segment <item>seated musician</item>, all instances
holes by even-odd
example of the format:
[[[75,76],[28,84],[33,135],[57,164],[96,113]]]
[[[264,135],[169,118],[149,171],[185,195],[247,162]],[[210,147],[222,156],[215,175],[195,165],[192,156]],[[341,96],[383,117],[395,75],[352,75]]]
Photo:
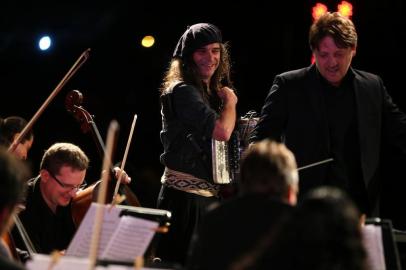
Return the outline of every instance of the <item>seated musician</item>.
[[[25,204],[25,208],[19,216],[37,253],[49,253],[55,250],[63,250],[67,248],[76,230],[76,227],[73,221],[71,203],[76,196],[78,191],[82,189],[85,185],[85,180],[86,172],[88,168],[89,160],[85,153],[77,146],[70,143],[55,143],[44,153],[40,166],[40,172],[38,176],[28,182],[28,192]],[[122,182],[129,183],[131,179],[124,173]],[[116,177],[120,169],[115,168]],[[20,248],[21,243],[16,245]]]
[[[4,146],[8,148],[17,138],[23,130],[26,125],[27,125],[27,121],[23,118],[18,116],[12,116],[5,118],[0,118],[0,145]],[[30,130],[22,139],[13,152],[17,157],[23,160],[27,160],[28,153],[32,146],[33,145],[34,137],[32,130]]]
[[[2,148],[0,150],[0,228],[0,233],[2,237],[6,235],[12,220],[12,216],[15,212],[16,205],[23,195],[26,186],[25,181],[28,176],[28,170],[26,166],[6,152],[6,149]],[[12,247],[3,245],[2,241],[0,256],[0,269],[5,270],[19,270],[24,269],[22,265],[14,262],[9,252]]]
[[[279,221],[285,216],[291,213],[296,202],[298,189],[298,176],[295,158],[292,153],[282,144],[268,140],[253,145],[244,153],[240,169],[240,186],[241,195],[225,202],[207,213],[200,224],[191,244],[191,254],[188,260],[187,269],[230,269],[233,262],[239,261],[243,256],[257,244],[265,233],[275,228]]]

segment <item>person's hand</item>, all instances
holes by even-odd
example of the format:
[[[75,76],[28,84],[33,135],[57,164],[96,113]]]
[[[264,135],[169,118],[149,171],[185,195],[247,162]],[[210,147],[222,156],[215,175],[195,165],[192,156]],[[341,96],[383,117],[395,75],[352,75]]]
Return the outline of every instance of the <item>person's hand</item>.
[[[238,99],[234,92],[231,88],[227,87],[222,87],[217,93],[219,97],[223,100],[225,106],[226,105],[230,105],[235,106],[238,100]]]
[[[131,181],[131,177],[129,177],[125,171],[120,169],[119,167],[116,167],[112,170],[114,170],[115,176],[118,181],[120,179],[121,184],[129,184]]]

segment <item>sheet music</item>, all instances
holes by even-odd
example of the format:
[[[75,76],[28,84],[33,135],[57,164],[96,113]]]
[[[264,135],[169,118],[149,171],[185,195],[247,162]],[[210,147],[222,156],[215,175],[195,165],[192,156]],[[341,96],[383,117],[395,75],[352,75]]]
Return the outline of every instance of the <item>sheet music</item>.
[[[89,270],[89,258],[81,258],[66,256],[62,256],[54,265],[51,270]],[[39,270],[50,269],[51,260],[51,256],[42,254],[34,254],[31,260],[27,261],[26,268],[29,270]],[[116,265],[112,264],[107,266],[96,266],[96,270],[134,270],[134,266],[130,266]],[[157,268],[142,267],[140,270],[158,270]],[[159,270],[165,270],[165,269],[159,267]],[[168,270],[172,270],[169,268],[165,268]]]
[[[67,250],[66,255],[70,256],[83,257],[88,257],[93,229],[94,222],[96,210],[99,204],[92,203],[89,209],[81,223],[69,246]],[[103,222],[99,246],[98,254],[100,255],[106,246],[111,237],[114,232],[120,221],[119,215],[121,210],[115,207],[110,209],[110,205],[104,205],[100,207],[106,207],[103,217]]]
[[[100,270],[133,270],[135,269],[134,266],[129,266],[113,265],[109,265],[104,268],[100,268]],[[171,270],[174,268],[152,268],[146,267],[148,268],[143,267],[139,269],[142,270]],[[99,270],[99,267],[97,267],[96,270]]]
[[[104,207],[104,213],[98,253],[99,258],[114,260],[133,261],[138,256],[143,256],[151,241],[159,225],[158,222],[147,220],[132,216],[120,216],[122,209],[115,207],[111,208],[110,205],[102,205],[99,207]],[[98,204],[93,202],[69,246],[66,253],[67,256],[88,257],[89,253],[92,234],[96,211]]]
[[[364,226],[362,230],[364,246],[367,252],[368,262],[369,269],[374,270],[386,270],[386,267],[383,246],[382,227],[371,224],[369,224]]]
[[[79,258],[75,257],[63,256],[56,262],[52,263],[50,255],[40,254],[34,254],[30,261],[29,259],[26,264],[26,268],[29,270],[39,270],[50,269],[50,265],[53,264],[52,270],[73,270],[71,269],[80,270],[89,270],[89,258]]]
[[[158,227],[158,222],[151,221],[131,216],[124,216],[120,218],[120,222],[101,256],[102,258],[107,259],[123,261],[133,261],[136,257],[143,256],[154,235],[155,231]]]

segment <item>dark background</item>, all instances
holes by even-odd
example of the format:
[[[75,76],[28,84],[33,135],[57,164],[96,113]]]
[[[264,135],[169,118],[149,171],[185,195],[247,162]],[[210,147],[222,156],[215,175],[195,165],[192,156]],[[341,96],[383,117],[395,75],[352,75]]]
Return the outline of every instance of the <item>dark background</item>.
[[[64,100],[67,93],[74,89],[80,90],[84,96],[83,107],[91,113],[103,138],[111,120],[115,119],[121,124],[115,160],[122,159],[133,116],[137,114],[138,118],[126,168],[133,179],[131,186],[145,207],[153,207],[160,186],[159,179],[164,167],[158,162],[162,148],[158,137],[161,125],[158,88],[177,41],[188,25],[200,22],[211,22],[221,29],[225,40],[230,42],[233,67],[232,77],[239,97],[238,112],[240,117],[250,110],[259,111],[275,75],[290,69],[300,68],[309,65],[311,55],[307,42],[308,29],[312,21],[311,10],[316,1],[190,1],[186,2],[170,1],[129,1],[55,1],[51,3],[20,1],[2,1],[0,21],[0,117],[18,115],[30,119],[85,49],[91,48],[90,58],[50,104],[34,125],[35,141],[29,157],[33,172],[37,173],[41,156],[46,148],[56,142],[66,141],[77,144],[90,156],[91,164],[87,179],[91,183],[99,177],[101,162],[90,134],[83,134],[76,120],[64,109]],[[405,75],[405,47],[401,42],[405,37],[403,0],[366,0],[352,1],[354,13],[352,18],[357,27],[359,36],[358,52],[353,62],[354,67],[378,74],[382,77],[395,102],[405,111],[406,107],[405,90],[402,80]],[[401,213],[406,205],[404,190],[406,178],[403,169],[406,160],[400,155],[388,160],[391,167],[384,182],[384,208],[383,217],[389,217],[401,228],[405,223]],[[36,47],[38,39],[42,34],[50,34],[55,38],[51,51],[41,52]],[[140,47],[140,40],[145,35],[155,35],[156,45],[149,49]],[[330,11],[336,11],[339,1],[324,1]]]

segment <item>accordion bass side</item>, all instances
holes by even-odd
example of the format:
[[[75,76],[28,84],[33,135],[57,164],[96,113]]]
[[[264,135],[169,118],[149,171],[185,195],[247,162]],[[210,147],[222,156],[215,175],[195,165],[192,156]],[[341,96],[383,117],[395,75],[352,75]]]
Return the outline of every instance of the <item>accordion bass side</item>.
[[[229,184],[237,181],[239,173],[239,167],[241,155],[248,145],[249,136],[252,130],[255,126],[259,119],[255,117],[255,112],[250,112],[245,116],[240,118],[237,123],[237,126],[228,142],[223,141],[219,141],[212,139],[212,156],[213,178],[214,183],[219,184]]]

